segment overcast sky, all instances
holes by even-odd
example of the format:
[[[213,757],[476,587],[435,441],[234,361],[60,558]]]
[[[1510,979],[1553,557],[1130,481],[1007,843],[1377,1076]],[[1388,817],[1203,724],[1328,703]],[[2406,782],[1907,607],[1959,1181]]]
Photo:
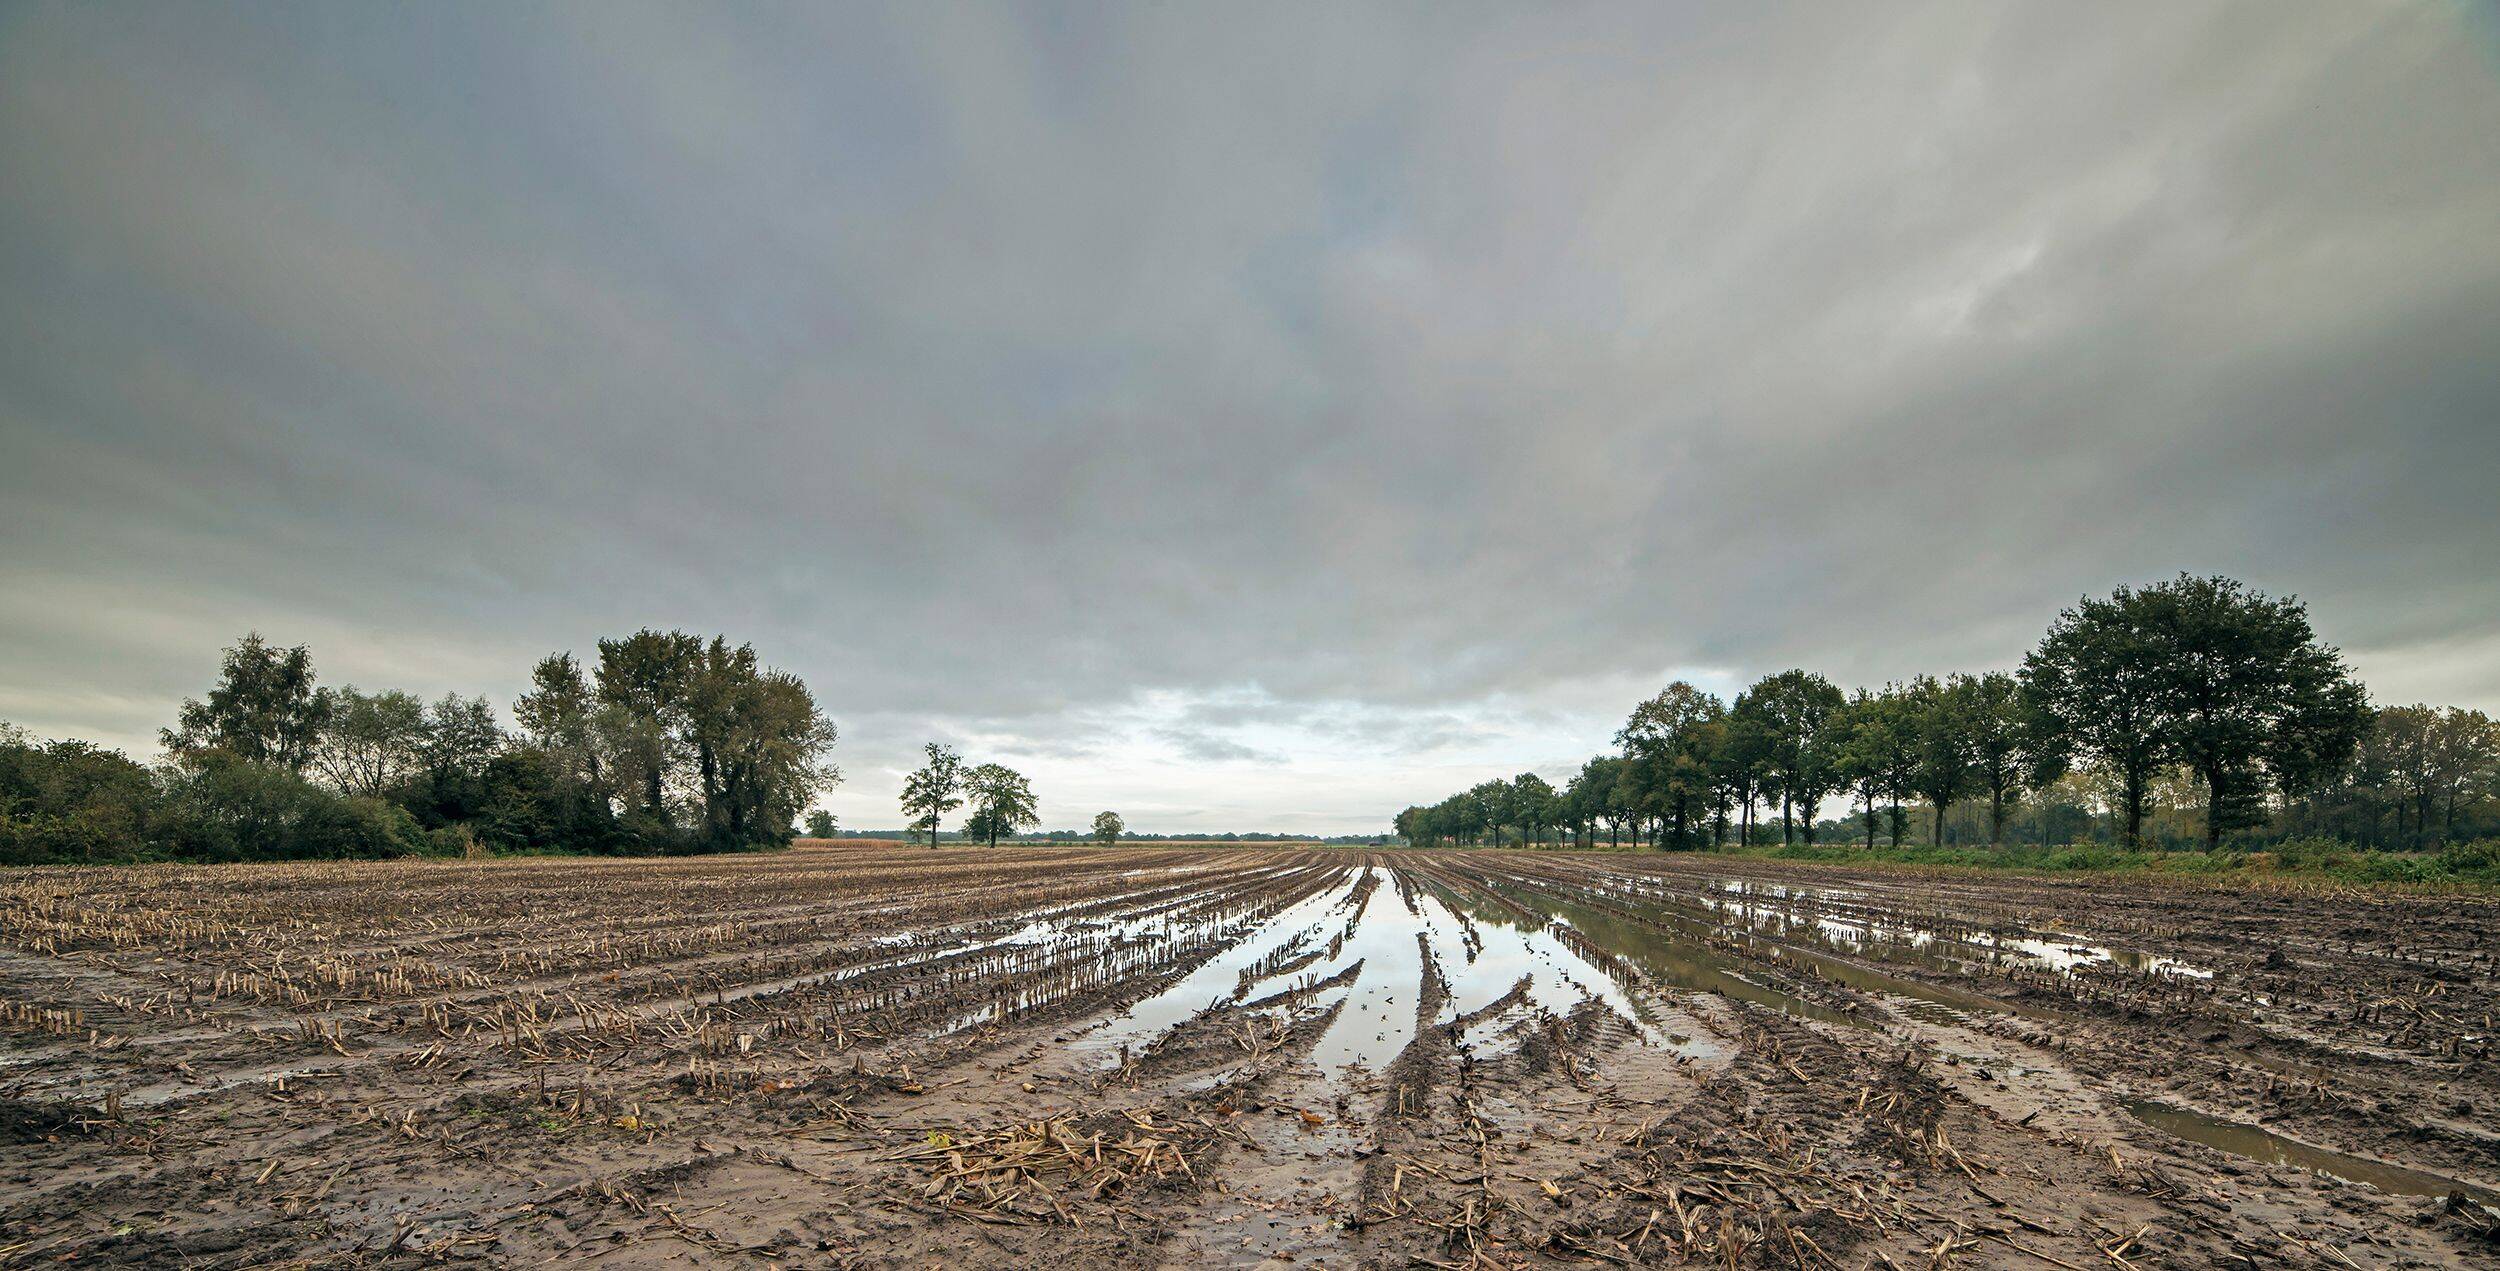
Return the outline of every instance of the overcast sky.
[[[1141,830],[1362,830],[1487,775],[1566,770],[1603,745],[1629,704],[1679,675],[1720,691],[1794,664],[1852,683],[2015,664],[2062,604],[2189,569],[2301,596],[2381,699],[2500,707],[2500,19],[2460,3],[1773,5],[630,5],[0,4],[0,719],[154,754],[154,733],[245,630],[312,647],[324,683],[513,696],[536,657],[649,625],[725,632],[807,679],[840,726],[845,824],[893,826],[901,773],[929,738],[1030,772],[1051,826],[1115,807]]]

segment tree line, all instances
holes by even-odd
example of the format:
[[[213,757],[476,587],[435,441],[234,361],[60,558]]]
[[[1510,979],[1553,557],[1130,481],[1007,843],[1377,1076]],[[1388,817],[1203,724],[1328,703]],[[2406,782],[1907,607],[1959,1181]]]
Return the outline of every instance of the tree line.
[[[2337,651],[2318,640],[2299,601],[2273,598],[2226,578],[2185,576],[2084,601],[2060,614],[2015,673],[1954,674],[1845,691],[1824,676],[1797,668],[1762,677],[1728,703],[1682,680],[1636,706],[1614,738],[1617,751],[1592,758],[1559,789],[1535,773],[1489,782],[1398,814],[1393,829],[1412,844],[1572,843],[1670,847],[1816,840],[1820,809],[1837,797],[1851,809],[1843,828],[1871,848],[1883,837],[1895,847],[1922,828],[1930,844],[1945,844],[1955,808],[1975,808],[1970,831],[1992,845],[2005,841],[2013,812],[2030,802],[2036,840],[2089,831],[2089,818],[2050,818],[2051,806],[2096,812],[2113,842],[2146,845],[2148,818],[2192,797],[2198,838],[2209,849],[2232,837],[2337,833],[2380,846],[2418,846],[2490,829],[2500,794],[2500,732],[2479,712],[2418,706],[2374,708]]]
[[[161,736],[166,758],[153,767],[81,741],[37,742],[19,729],[0,725],[0,861],[235,860],[527,851],[652,854],[755,849],[788,843],[798,814],[840,774],[828,760],[837,732],[798,677],[762,665],[751,645],[648,629],[598,643],[594,665],[559,651],[538,662],[507,728],[486,698],[450,694],[429,703],[402,691],[319,686],[307,647],[276,647],[253,633],[225,652],[219,680],[203,698],[186,700]]]

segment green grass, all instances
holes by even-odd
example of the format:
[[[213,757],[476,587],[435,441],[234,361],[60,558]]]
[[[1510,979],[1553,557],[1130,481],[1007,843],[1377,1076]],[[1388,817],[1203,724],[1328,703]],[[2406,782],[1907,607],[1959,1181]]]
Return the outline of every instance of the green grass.
[[[2420,852],[2375,851],[2333,839],[2300,839],[2257,850],[2131,850],[2105,845],[2030,846],[1866,847],[1861,843],[1716,848],[1722,854],[1761,859],[1861,864],[1874,863],[1959,869],[2060,873],[2155,874],[2232,881],[2283,881],[2468,890],[2500,890],[2500,840],[2484,840]]]

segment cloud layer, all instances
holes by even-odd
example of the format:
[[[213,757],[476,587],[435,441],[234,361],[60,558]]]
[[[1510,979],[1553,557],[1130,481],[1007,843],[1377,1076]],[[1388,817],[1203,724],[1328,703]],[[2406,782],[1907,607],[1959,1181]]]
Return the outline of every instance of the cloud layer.
[[[2015,7],[983,7],[13,6],[0,28],[0,718],[138,748],[245,628],[312,646],[327,681],[511,694],[536,655],[647,624],[729,632],[812,682],[844,729],[845,821],[889,825],[900,769],[929,737],[1030,768],[1054,825],[1117,806],[1139,829],[1360,829],[1481,775],[1568,764],[1601,745],[1624,706],[1672,674],[1723,687],[1796,663],[1852,681],[2011,663],[2076,595],[2195,569],[2302,595],[2382,697],[2500,707],[2500,44],[2487,13],[2449,4]]]

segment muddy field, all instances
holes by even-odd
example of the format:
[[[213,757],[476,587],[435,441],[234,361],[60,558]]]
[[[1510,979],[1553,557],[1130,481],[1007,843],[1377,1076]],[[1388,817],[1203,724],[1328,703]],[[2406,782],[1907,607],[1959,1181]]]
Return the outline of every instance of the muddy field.
[[[2500,1081],[2492,1060],[2500,907],[2486,900],[1913,875],[1661,855],[843,847],[759,857],[626,862],[567,860],[14,872],[0,880],[0,1262],[207,1267],[468,1262],[496,1265],[1521,1265],[1562,1262],[1798,1267],[2438,1266],[2499,1263]]]

